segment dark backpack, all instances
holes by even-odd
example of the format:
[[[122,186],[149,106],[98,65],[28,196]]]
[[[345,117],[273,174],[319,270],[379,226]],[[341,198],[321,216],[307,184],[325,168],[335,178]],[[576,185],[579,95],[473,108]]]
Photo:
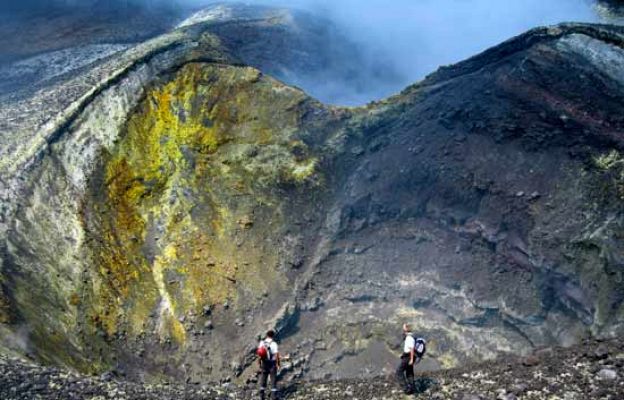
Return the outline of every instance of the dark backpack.
[[[426,352],[426,343],[425,339],[421,338],[417,338],[415,341],[415,345],[414,350],[417,357],[422,358]]]

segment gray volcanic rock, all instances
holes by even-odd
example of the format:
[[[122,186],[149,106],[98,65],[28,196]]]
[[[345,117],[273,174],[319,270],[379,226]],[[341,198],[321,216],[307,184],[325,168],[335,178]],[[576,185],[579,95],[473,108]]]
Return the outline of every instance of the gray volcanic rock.
[[[140,2],[90,1],[71,2],[67,4],[61,4],[50,1],[28,1],[6,2],[0,6],[0,65],[45,53],[63,50],[71,47],[84,46],[105,45],[113,43],[135,44],[167,32],[182,18],[186,10],[178,5],[174,5],[170,2],[161,2],[158,7],[144,7]]]
[[[283,353],[289,355],[287,376],[321,379],[371,376],[393,371],[402,322],[411,322],[419,334],[431,340],[423,370],[454,366],[511,353],[525,355],[537,347],[574,344],[586,336],[613,337],[624,331],[623,173],[624,29],[611,26],[573,24],[532,30],[455,66],[443,68],[392,98],[359,108],[329,107],[262,72],[297,76],[322,45],[312,37],[333,37],[310,20],[278,9],[219,6],[196,16],[172,32],[131,47],[113,48],[99,59],[86,47],[69,51],[76,65],[51,71],[20,92],[4,97],[1,107],[0,170],[0,346],[9,353],[27,354],[40,361],[100,374],[112,369],[133,379],[199,382],[214,380],[243,382],[254,380],[253,353],[256,335],[269,327],[279,330]],[[25,78],[37,66],[33,58],[4,73]]]
[[[621,93],[622,81],[621,62],[602,62],[624,55],[619,43],[620,27],[562,26],[531,31],[465,62],[439,71],[381,106],[389,107],[364,126],[352,169],[330,213],[334,234],[306,291],[297,295],[304,305],[320,297],[324,305],[317,311],[302,311],[292,345],[300,340],[301,331],[322,347],[310,356],[310,374],[317,378],[336,371],[335,364],[345,366],[338,376],[349,371],[390,371],[388,348],[396,348],[393,334],[403,320],[413,321],[418,333],[433,339],[432,351],[439,363],[425,368],[451,365],[475,357],[494,357],[502,348],[522,353],[533,347],[556,343],[571,344],[584,335],[614,335],[622,329],[621,263],[622,249],[618,234],[622,227],[617,172],[612,172],[622,144]],[[582,81],[570,81],[570,76],[583,76]]]

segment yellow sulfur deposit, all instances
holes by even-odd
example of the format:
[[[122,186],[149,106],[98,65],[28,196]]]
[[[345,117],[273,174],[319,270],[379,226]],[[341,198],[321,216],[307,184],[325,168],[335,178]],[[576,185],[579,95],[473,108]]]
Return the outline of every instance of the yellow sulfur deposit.
[[[278,263],[277,254],[262,250],[262,242],[267,236],[276,235],[275,228],[250,222],[242,226],[240,221],[250,221],[255,211],[270,216],[273,226],[279,226],[281,215],[281,198],[274,193],[278,185],[304,185],[317,177],[317,160],[298,137],[302,110],[307,100],[302,92],[285,86],[252,68],[193,63],[182,67],[166,83],[152,87],[127,122],[125,134],[111,153],[107,155],[103,190],[106,194],[100,205],[103,216],[99,236],[105,240],[94,254],[103,283],[92,321],[112,336],[124,323],[132,334],[142,334],[148,315],[158,315],[157,332],[162,339],[172,338],[181,345],[185,342],[184,316],[207,305],[238,301],[238,292],[261,294],[282,284],[273,268]]]

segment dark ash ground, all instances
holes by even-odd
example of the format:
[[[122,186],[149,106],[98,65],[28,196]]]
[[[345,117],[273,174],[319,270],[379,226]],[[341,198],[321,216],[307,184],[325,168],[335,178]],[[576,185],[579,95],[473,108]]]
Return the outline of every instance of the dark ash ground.
[[[417,384],[419,391],[413,398],[420,399],[447,399],[468,400],[491,399],[509,400],[522,399],[603,399],[613,400],[624,399],[624,340],[607,341],[587,341],[573,348],[543,348],[526,357],[507,357],[497,361],[464,368],[438,372],[417,374]],[[132,383],[110,373],[97,377],[89,377],[55,368],[40,367],[28,362],[10,358],[0,358],[0,398],[7,400],[29,399],[89,399],[93,400],[114,399],[247,399],[256,398],[255,384],[251,381],[247,387],[237,387],[227,384],[207,384],[195,385],[165,384],[154,385]],[[281,399],[316,399],[320,400],[365,399],[406,399],[411,397],[401,393],[395,381],[388,376],[362,380],[357,379],[336,381],[296,382],[281,385]]]

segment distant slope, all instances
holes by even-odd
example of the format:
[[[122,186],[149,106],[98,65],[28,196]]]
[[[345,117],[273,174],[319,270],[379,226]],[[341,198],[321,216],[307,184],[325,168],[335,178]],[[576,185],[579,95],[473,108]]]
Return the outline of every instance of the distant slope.
[[[77,46],[118,43],[136,43],[166,32],[191,11],[171,2],[164,2],[157,7],[146,7],[143,2],[113,1],[84,1],[67,3],[61,2],[26,0],[28,1],[6,2],[0,9],[0,65],[9,62],[46,52],[55,51]]]

